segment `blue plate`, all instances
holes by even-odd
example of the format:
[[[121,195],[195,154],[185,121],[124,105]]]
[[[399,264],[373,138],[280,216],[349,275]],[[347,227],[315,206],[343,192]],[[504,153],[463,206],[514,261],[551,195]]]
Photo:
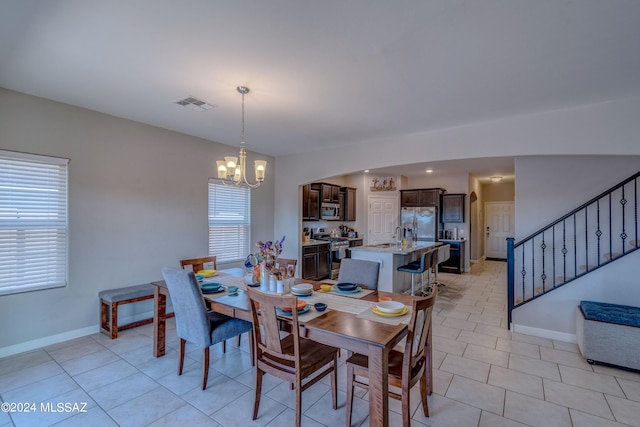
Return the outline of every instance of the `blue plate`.
[[[300,293],[293,291],[291,291],[291,294],[295,296],[302,297],[310,297],[312,294],[312,292],[306,293]]]
[[[224,289],[221,284],[217,283],[206,283],[201,285],[201,288],[203,292],[214,292],[219,290],[220,289],[224,290]]]
[[[204,294],[213,294],[223,292],[225,291],[225,288],[221,287],[218,287],[220,288],[207,290],[203,289],[202,292]]]
[[[338,292],[336,293],[349,294],[355,294],[361,292],[361,288],[360,287],[356,287],[356,289],[349,291],[345,291],[341,290],[336,286],[333,287],[334,291]]]
[[[279,316],[288,317],[292,317],[292,316],[291,312],[286,312],[276,307],[276,312]],[[303,314],[309,311],[311,307],[311,305],[307,304],[303,309],[299,310],[298,311],[298,315]]]
[[[353,283],[339,283],[335,286],[341,291],[347,292],[354,291],[358,288],[357,284]]]

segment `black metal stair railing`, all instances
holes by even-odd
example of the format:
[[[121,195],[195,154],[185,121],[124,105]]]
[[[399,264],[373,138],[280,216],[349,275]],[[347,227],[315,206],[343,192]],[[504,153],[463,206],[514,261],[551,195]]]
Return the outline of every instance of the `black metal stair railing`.
[[[537,298],[640,248],[638,224],[638,199],[640,172],[632,176],[548,225],[516,243],[512,237],[507,239],[508,285],[508,325],[511,325],[513,309]]]

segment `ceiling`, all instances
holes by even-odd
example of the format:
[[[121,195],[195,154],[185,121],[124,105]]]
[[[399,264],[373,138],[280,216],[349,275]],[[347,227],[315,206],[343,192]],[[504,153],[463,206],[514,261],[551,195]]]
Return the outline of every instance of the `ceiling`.
[[[0,83],[2,87],[165,128],[237,147],[241,128],[241,98],[235,87],[243,84],[252,90],[246,97],[246,137],[248,149],[275,156],[341,146],[380,137],[409,134],[511,116],[610,100],[640,94],[640,2],[636,0],[415,0],[381,1],[365,0],[308,2],[297,0],[184,0],[88,1],[67,0],[0,0]],[[214,106],[201,113],[175,102],[190,95]],[[489,174],[497,173],[484,160],[459,164],[474,174],[476,166]],[[511,169],[500,173],[513,173],[513,159],[494,159],[498,170],[510,163]],[[421,174],[426,164],[414,166]]]

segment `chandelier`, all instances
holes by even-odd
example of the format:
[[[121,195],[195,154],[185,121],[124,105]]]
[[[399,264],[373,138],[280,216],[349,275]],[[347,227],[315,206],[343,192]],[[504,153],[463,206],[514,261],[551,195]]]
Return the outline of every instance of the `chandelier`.
[[[217,167],[217,176],[224,183],[232,183],[239,186],[243,183],[252,188],[257,188],[264,181],[266,169],[267,160],[255,160],[254,165],[256,182],[252,184],[248,181],[246,173],[246,147],[244,133],[245,128],[244,109],[244,96],[251,90],[247,87],[238,85],[237,90],[242,96],[242,130],[240,147],[240,151],[238,157],[226,157],[222,160],[216,161]]]

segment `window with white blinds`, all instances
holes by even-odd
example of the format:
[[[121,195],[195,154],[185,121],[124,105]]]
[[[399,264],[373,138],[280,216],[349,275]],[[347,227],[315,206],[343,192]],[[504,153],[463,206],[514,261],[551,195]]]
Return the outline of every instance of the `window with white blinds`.
[[[209,256],[216,256],[217,263],[244,260],[249,253],[250,227],[250,188],[241,186],[231,186],[210,180],[208,186],[208,214],[209,236]]]
[[[68,205],[68,159],[55,158],[0,150],[0,295],[57,287],[67,286]]]

